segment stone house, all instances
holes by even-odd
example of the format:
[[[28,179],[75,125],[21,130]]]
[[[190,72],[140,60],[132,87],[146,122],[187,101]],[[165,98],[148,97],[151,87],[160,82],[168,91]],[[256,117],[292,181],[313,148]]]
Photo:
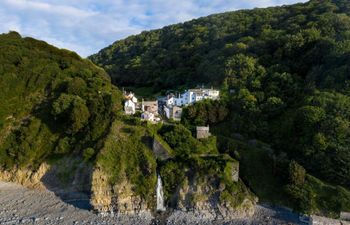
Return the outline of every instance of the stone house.
[[[181,120],[182,112],[182,108],[177,106],[164,106],[164,112],[165,116],[169,119],[174,119],[175,121],[179,121]]]
[[[158,114],[158,102],[156,101],[144,101],[142,100],[141,108],[142,112],[146,112],[154,114],[156,117]]]

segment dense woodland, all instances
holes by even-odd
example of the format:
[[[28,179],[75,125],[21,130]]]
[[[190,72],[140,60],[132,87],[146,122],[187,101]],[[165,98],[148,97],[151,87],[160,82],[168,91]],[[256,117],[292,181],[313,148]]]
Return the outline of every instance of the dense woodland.
[[[101,148],[101,142],[108,131],[113,117],[113,111],[121,108],[121,93],[110,82],[109,76],[101,69],[97,67],[89,61],[81,59],[76,53],[66,50],[60,50],[44,42],[28,38],[23,38],[16,32],[0,35],[0,100],[1,104],[0,111],[0,169],[11,168],[15,166],[35,168],[47,158],[70,154],[85,156],[87,159],[95,155],[97,149]]]
[[[175,207],[177,203],[169,200],[176,198],[178,189],[187,182],[195,179],[203,185],[211,186],[203,181],[208,178],[216,180],[223,187],[219,193],[219,202],[225,202],[234,207],[240,207],[246,197],[254,201],[255,197],[241,181],[235,183],[231,177],[231,168],[236,161],[227,155],[219,155],[215,137],[202,141],[195,139],[190,130],[181,125],[163,126],[149,124],[141,121],[139,117],[126,116],[123,114],[121,93],[112,83],[106,72],[89,61],[81,58],[76,53],[66,50],[58,49],[44,42],[29,38],[22,38],[16,31],[0,35],[0,152],[0,172],[24,169],[30,171],[37,171],[43,162],[53,166],[68,161],[72,162],[60,166],[57,172],[49,172],[50,179],[57,178],[60,183],[56,188],[68,188],[73,185],[78,167],[85,165],[104,174],[109,185],[124,191],[126,186],[132,187],[129,193],[131,197],[139,196],[151,211],[155,206],[155,190],[157,179],[157,172],[162,174],[166,193],[165,200],[168,205]],[[166,147],[171,160],[160,162],[152,150],[153,137]],[[87,194],[93,195],[94,188],[86,186]],[[203,160],[202,156],[211,153],[216,155]],[[174,176],[174,171],[179,176]],[[214,186],[214,191],[219,187]]]
[[[247,139],[257,139],[269,144],[275,152],[273,157],[279,162],[276,176],[290,176],[290,180],[284,180],[286,191],[295,200],[304,203],[298,207],[309,211],[312,206],[311,198],[318,190],[313,185],[303,187],[306,172],[330,184],[350,188],[350,66],[350,2],[346,0],[312,0],[306,3],[264,9],[244,10],[213,15],[147,32],[118,41],[89,58],[102,67],[111,75],[114,84],[138,88],[148,86],[149,93],[178,88],[188,88],[203,84],[220,88],[222,96],[220,102],[204,102],[187,108],[184,113],[183,122],[187,127],[210,124],[215,129],[216,134],[231,138],[242,136]],[[335,201],[331,206],[340,210],[345,204]],[[294,172],[304,178],[300,179],[291,176]],[[338,196],[333,199],[348,199]]]

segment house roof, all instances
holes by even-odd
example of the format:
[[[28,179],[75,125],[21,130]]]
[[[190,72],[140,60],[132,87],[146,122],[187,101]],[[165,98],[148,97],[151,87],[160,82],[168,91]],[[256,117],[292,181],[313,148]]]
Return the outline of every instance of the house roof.
[[[209,126],[197,126],[196,129],[198,131],[209,131]]]
[[[200,94],[211,91],[219,91],[215,89],[205,89],[201,88],[199,89],[190,89],[187,91],[196,93]]]

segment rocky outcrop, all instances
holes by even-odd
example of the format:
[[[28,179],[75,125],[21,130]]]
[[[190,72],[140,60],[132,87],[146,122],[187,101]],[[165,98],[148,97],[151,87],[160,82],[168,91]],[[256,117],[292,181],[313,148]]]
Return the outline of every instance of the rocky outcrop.
[[[43,162],[37,169],[25,168],[14,168],[10,170],[4,170],[0,171],[0,181],[5,181],[19,184],[32,189],[49,190],[62,200],[78,208],[87,209],[92,208],[89,202],[91,187],[91,179],[92,165],[83,161],[78,157],[64,157],[50,164]]]
[[[178,192],[178,209],[182,211],[190,211],[196,215],[200,218],[212,220],[226,220],[251,217],[254,213],[255,207],[257,200],[258,199],[251,195],[246,195],[242,201],[238,204],[233,206],[230,202],[222,200],[220,197],[222,193],[224,187],[215,188],[217,181],[206,179],[200,183],[193,181],[190,184],[188,180],[186,180]]]
[[[43,177],[47,172],[50,168],[50,166],[46,163],[42,163],[37,170],[33,170],[28,168],[16,168],[16,167],[10,170],[0,170],[0,180],[20,184],[26,187],[33,188],[41,189],[45,189],[45,185],[41,181]]]
[[[91,204],[94,208],[96,210],[101,213],[114,213],[128,215],[151,214],[151,210],[148,204],[139,196],[135,194],[132,190],[132,185],[125,179],[114,185],[111,185],[108,181],[108,176],[101,169],[97,168],[93,171],[92,182],[92,189]]]
[[[96,210],[102,213],[107,212],[105,213],[113,211],[112,210],[112,205],[111,207],[113,193],[112,188],[109,183],[107,175],[97,168],[93,171],[92,178],[92,187],[91,204],[94,208]]]

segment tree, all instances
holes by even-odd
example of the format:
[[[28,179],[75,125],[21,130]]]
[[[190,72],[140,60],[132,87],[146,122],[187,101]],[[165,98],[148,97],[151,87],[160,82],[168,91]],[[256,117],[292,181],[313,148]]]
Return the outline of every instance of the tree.
[[[290,184],[300,187],[305,183],[305,179],[306,173],[305,169],[295,161],[293,160],[292,160],[289,165],[289,180]]]

